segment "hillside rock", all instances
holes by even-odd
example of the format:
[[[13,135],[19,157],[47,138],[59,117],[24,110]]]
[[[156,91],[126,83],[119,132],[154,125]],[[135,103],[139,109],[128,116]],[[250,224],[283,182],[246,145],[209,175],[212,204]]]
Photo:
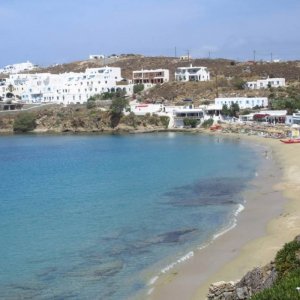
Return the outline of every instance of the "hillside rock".
[[[209,293],[207,296],[207,300],[236,300],[249,299],[253,295],[267,288],[271,287],[276,280],[277,279],[277,275],[274,262],[271,263],[261,268],[256,268],[246,274],[240,281],[236,282],[218,282],[211,285],[209,289]]]

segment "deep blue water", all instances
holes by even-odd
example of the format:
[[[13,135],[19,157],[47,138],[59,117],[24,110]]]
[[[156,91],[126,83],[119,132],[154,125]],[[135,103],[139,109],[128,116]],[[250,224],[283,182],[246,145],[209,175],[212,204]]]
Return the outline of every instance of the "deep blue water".
[[[212,137],[188,134],[163,133],[142,135],[116,135],[4,136],[0,138],[0,299],[79,299],[126,299],[145,288],[147,280],[145,273],[154,266],[159,270],[191,249],[206,241],[229,224],[242,199],[239,194],[254,175],[257,161],[255,152],[240,142]]]

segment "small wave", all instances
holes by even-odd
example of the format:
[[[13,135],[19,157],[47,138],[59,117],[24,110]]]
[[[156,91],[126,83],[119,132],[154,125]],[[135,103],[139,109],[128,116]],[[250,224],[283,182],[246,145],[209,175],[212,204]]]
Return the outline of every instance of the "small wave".
[[[218,233],[214,235],[212,240],[214,240],[218,238],[228,232],[233,229],[236,225],[237,223],[235,218],[234,222],[233,222],[227,227]]]
[[[156,276],[152,278],[149,280],[148,286],[151,286],[152,285],[158,280],[159,276]]]
[[[165,273],[167,272],[174,267],[174,266],[187,260],[194,256],[194,251],[191,251],[185,255],[177,260],[177,261],[172,263],[166,267],[161,270],[161,273]]]
[[[148,296],[151,295],[154,290],[154,288],[152,288],[148,290],[147,294]]]
[[[234,213],[235,218],[233,220],[230,224],[218,233],[216,233],[213,237],[212,241],[213,241],[223,235],[231,230],[236,227],[237,223],[237,219],[236,217],[245,209],[244,205],[240,204],[238,204],[238,206],[235,212]]]
[[[241,204],[239,204],[237,210],[235,211],[234,216],[238,217],[237,216],[245,209],[245,206]]]

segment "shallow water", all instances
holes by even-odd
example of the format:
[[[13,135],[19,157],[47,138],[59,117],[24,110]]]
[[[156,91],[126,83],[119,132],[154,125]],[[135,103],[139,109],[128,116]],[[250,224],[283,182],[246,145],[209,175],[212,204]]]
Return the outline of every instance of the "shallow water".
[[[164,133],[141,135],[108,135],[14,136],[0,137],[0,185],[1,189],[0,204],[0,297],[10,299],[125,299],[147,287],[144,272],[153,265],[162,268],[194,247],[199,246],[232,222],[234,213],[243,201],[239,195],[253,176],[258,162],[254,150],[237,141],[189,134]]]

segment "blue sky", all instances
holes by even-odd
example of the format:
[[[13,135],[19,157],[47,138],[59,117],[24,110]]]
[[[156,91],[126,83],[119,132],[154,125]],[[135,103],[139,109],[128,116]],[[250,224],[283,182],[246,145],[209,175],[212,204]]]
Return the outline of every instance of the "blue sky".
[[[256,50],[256,59],[270,59],[272,52],[274,57],[285,60],[300,59],[300,0],[191,0],[153,0],[149,1],[141,0],[0,0],[0,23],[1,27],[0,60],[0,67],[9,64],[29,60],[35,63],[43,65],[73,61],[87,58],[89,54],[136,53],[154,56],[158,55],[173,56],[176,45],[178,55],[185,55],[189,49],[192,57],[208,57],[210,51],[212,58],[218,57],[245,60],[253,59],[253,50]]]

